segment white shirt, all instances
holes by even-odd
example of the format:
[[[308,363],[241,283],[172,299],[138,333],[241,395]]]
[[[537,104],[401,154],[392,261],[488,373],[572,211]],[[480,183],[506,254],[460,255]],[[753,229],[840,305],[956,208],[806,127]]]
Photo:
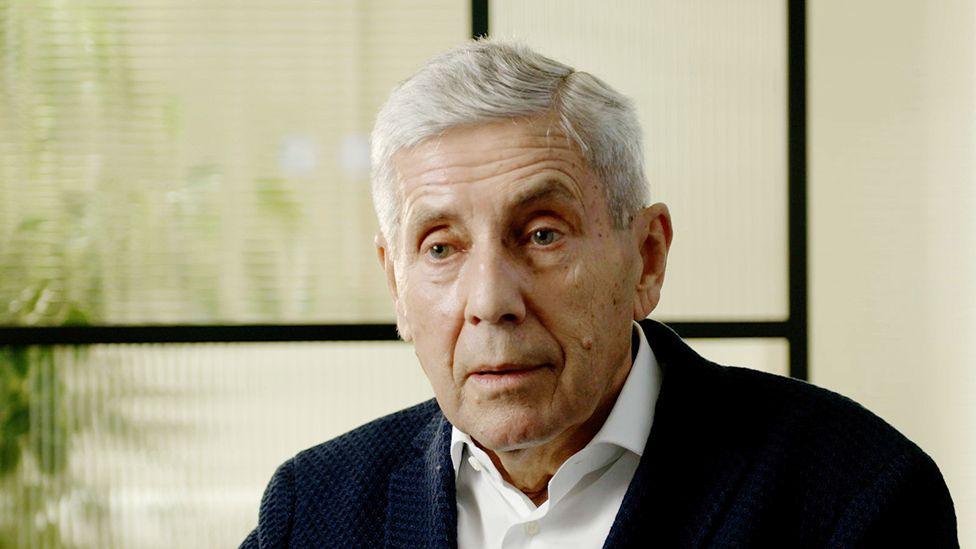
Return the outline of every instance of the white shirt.
[[[586,446],[563,463],[548,482],[548,500],[538,507],[519,490],[504,480],[486,453],[475,445],[470,437],[456,428],[452,429],[451,456],[456,477],[457,535],[459,548],[483,548],[602,547],[642,455],[652,425],[654,408],[661,384],[659,367],[641,328],[635,322],[634,327],[639,335],[639,348],[630,372],[604,425]]]

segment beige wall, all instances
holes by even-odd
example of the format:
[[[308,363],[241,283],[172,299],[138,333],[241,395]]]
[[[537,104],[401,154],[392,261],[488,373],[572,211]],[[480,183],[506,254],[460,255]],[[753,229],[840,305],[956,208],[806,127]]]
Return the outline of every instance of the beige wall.
[[[976,385],[976,75],[976,7],[971,1],[862,1],[820,1],[808,3],[809,163],[812,381],[852,397],[894,425],[927,451],[939,464],[955,500],[962,546],[976,544]]]

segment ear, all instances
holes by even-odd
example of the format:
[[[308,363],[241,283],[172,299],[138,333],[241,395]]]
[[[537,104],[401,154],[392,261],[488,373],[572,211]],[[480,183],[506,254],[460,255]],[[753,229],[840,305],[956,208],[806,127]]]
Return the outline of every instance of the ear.
[[[412,340],[412,334],[404,307],[400,299],[397,286],[394,257],[384,236],[379,232],[374,238],[378,258],[386,277],[387,285],[391,295],[396,313],[397,322],[397,330],[400,336],[403,340],[408,342]]]
[[[673,234],[670,214],[666,204],[658,203],[643,209],[636,215],[632,225],[633,236],[640,255],[640,273],[635,289],[633,313],[634,320],[642,320],[648,317],[658,304],[665,276],[667,257]]]

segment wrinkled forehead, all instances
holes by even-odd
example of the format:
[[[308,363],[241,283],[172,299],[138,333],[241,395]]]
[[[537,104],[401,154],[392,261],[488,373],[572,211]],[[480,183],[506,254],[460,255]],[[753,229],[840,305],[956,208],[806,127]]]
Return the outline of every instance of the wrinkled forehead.
[[[461,183],[483,180],[495,175],[517,173],[519,169],[534,164],[549,162],[555,167],[581,173],[589,170],[577,144],[565,134],[554,117],[506,119],[451,128],[414,146],[398,151],[393,158],[400,200],[418,186]]]

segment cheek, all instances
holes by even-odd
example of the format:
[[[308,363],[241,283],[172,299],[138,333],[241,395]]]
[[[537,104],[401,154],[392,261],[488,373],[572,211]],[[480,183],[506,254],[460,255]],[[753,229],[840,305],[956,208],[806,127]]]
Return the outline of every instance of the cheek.
[[[413,322],[429,325],[436,325],[449,319],[453,319],[461,316],[461,302],[458,295],[456,282],[450,280],[442,281],[434,280],[419,267],[404,280],[404,289],[401,293],[407,313]]]
[[[625,282],[622,276],[622,267],[616,257],[606,257],[594,256],[589,260],[580,262],[565,270],[558,294],[567,307],[575,308],[578,312],[573,318],[582,326],[590,325],[609,319],[607,315],[614,311],[625,309],[627,304],[623,303]]]
[[[453,350],[456,340],[443,330],[436,330],[429,327],[424,327],[415,334],[413,342],[415,353],[427,378],[439,404],[449,418],[454,416],[453,412],[457,409],[460,398],[460,388],[454,379],[453,360]]]
[[[411,324],[415,352],[436,392],[440,392],[453,383],[452,373],[454,352],[460,327],[459,320],[464,318],[458,312],[456,294],[451,288],[426,284],[408,285],[408,290],[403,296],[405,310]]]
[[[608,346],[610,342],[619,341],[619,332],[629,330],[632,313],[632,298],[627,295],[626,267],[618,253],[599,253],[595,250],[584,259],[563,268],[555,279],[544,285],[544,302],[539,303],[542,310],[563,311],[561,315],[549,315],[550,326],[562,342],[568,361],[574,365],[570,374],[574,379],[581,376],[585,378],[600,369],[603,359],[610,350]]]
[[[615,377],[614,373],[619,368],[622,355],[626,350],[620,348],[620,341],[626,341],[628,349],[631,314],[631,306],[624,306],[622,293],[623,281],[606,275],[602,269],[581,265],[573,270],[567,278],[567,290],[563,296],[568,307],[573,307],[571,319],[563,328],[561,338],[566,360],[557,395],[564,408],[588,415],[602,400]]]

